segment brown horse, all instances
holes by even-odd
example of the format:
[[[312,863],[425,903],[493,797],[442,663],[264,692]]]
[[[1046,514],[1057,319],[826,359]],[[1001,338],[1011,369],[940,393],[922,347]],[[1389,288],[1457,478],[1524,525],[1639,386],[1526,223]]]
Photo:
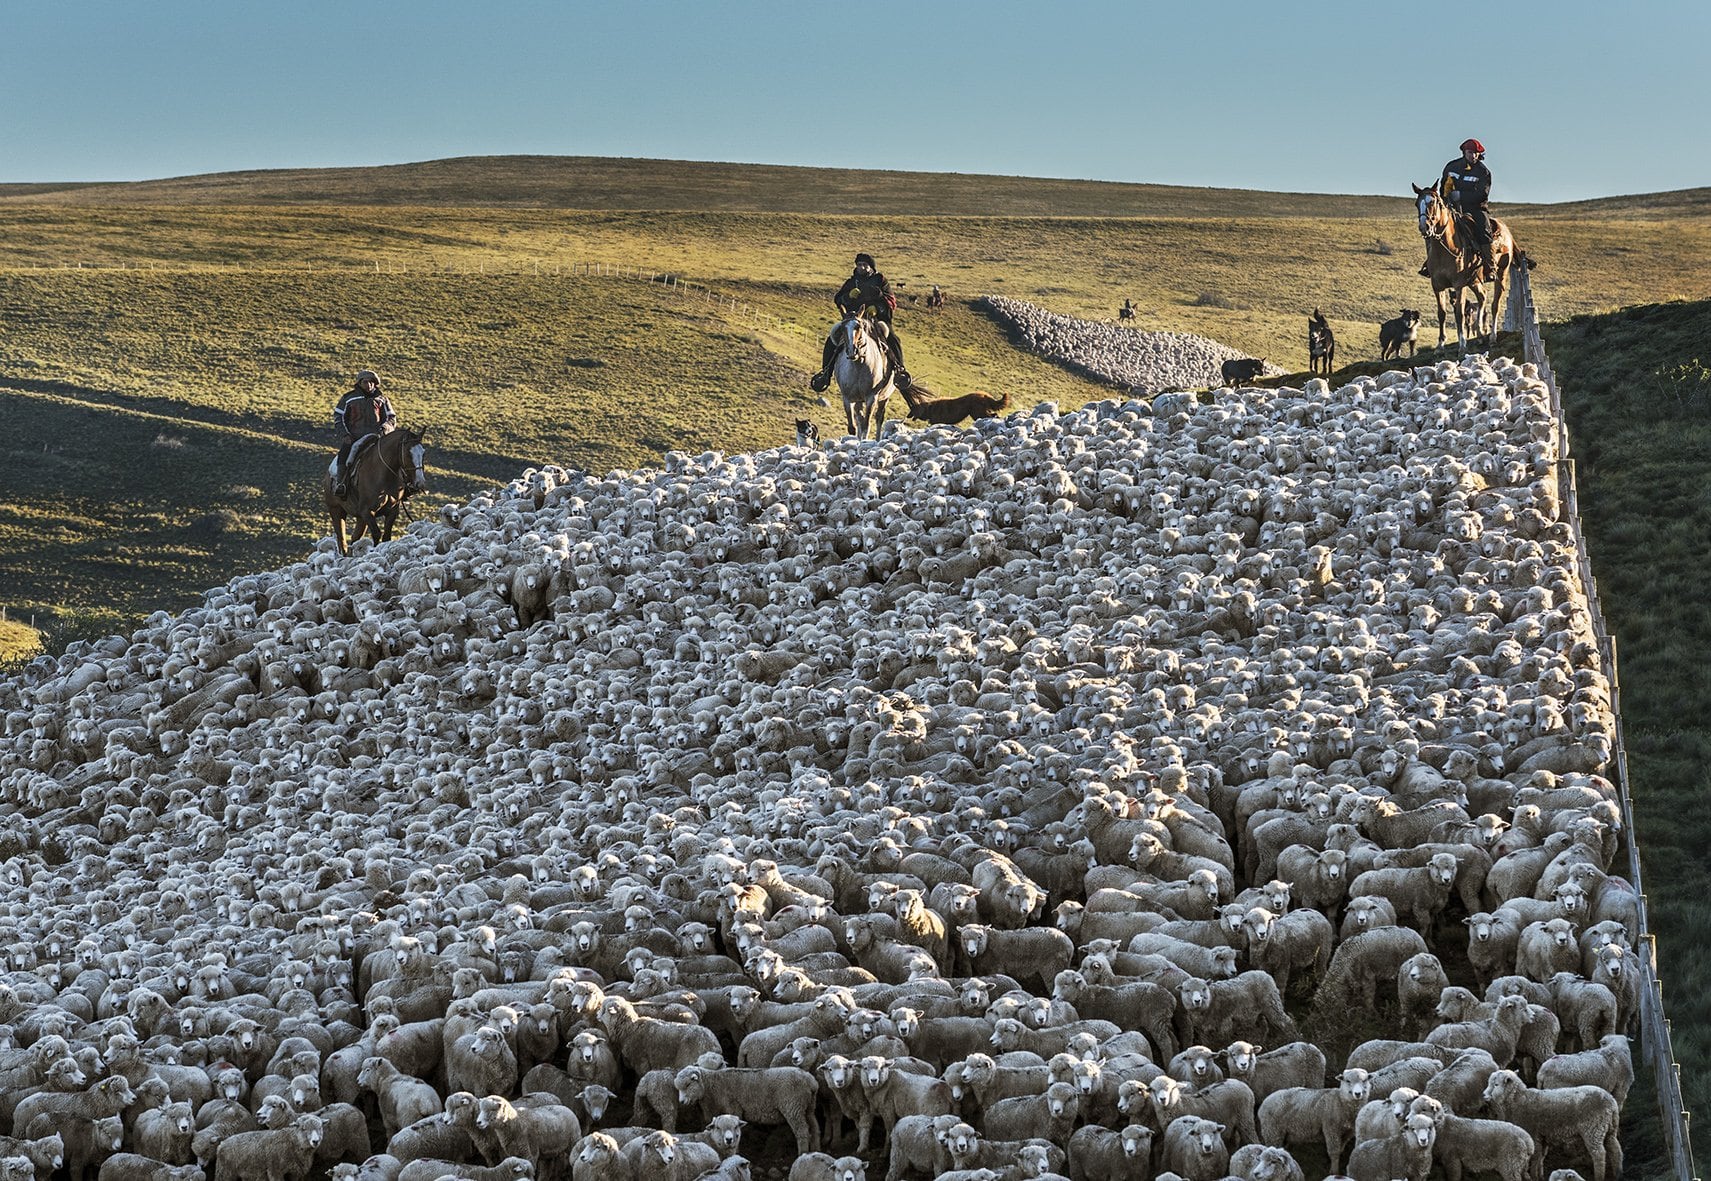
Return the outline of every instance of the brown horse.
[[[1467,350],[1464,296],[1473,302],[1472,334],[1477,335],[1486,328],[1485,291],[1479,279],[1479,249],[1471,242],[1461,242],[1454,216],[1435,189],[1412,186],[1416,195],[1419,231],[1426,242],[1428,268],[1439,314],[1439,347],[1445,343],[1446,291],[1453,297],[1459,349],[1463,356]],[[1492,256],[1495,270],[1488,339],[1496,338],[1508,272],[1515,256],[1515,244],[1508,227],[1492,217]]]
[[[328,470],[323,479],[323,497],[340,553],[349,554],[350,545],[367,534],[377,543],[390,540],[397,516],[407,498],[428,490],[424,460],[424,433],[398,429],[383,436],[359,455],[348,477],[350,495],[342,500],[334,493],[332,473]],[[355,532],[346,540],[346,518],[356,521]]]

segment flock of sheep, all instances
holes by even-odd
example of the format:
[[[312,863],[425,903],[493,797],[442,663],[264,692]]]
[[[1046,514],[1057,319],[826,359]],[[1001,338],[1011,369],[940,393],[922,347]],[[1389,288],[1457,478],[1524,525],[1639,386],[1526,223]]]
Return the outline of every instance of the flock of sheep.
[[[1105,383],[1128,389],[1133,396],[1148,397],[1160,391],[1217,387],[1222,364],[1228,361],[1243,359],[1245,355],[1212,339],[1192,333],[1143,330],[1053,313],[1029,302],[997,296],[981,296],[977,305],[1010,329],[1028,350]],[[1282,372],[1277,367],[1257,361],[1262,373]]]
[[[302,1181],[306,1178],[628,1181],[1072,1178],[1424,1179],[1428,1172],[1615,1178],[1636,991],[1635,894],[1610,868],[1623,832],[1608,779],[1613,720],[1568,529],[1559,518],[1546,391],[1529,368],[1479,359],[1349,384],[1092,405],[812,449],[668,457],[663,469],[589,479],[544,467],[342,561],[327,542],[296,567],[233,579],[194,610],[37,664],[0,690],[0,1181]]]

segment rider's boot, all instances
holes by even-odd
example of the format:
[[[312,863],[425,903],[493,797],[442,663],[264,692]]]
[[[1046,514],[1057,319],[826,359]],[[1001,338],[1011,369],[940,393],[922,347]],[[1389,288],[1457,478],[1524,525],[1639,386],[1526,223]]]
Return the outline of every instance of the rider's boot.
[[[828,337],[823,349],[823,357],[821,370],[809,379],[809,384],[812,389],[818,392],[824,392],[829,386],[837,345],[833,337]]]

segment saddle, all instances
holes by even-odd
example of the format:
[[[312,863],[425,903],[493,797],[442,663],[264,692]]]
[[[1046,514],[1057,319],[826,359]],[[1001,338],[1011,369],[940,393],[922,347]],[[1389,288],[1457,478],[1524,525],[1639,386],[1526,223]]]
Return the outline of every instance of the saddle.
[[[361,437],[353,444],[346,459],[345,468],[347,481],[352,480],[360,462],[366,454],[373,450],[383,436],[383,432],[375,432]],[[336,454],[329,464],[328,472],[336,481],[338,474],[338,459]]]

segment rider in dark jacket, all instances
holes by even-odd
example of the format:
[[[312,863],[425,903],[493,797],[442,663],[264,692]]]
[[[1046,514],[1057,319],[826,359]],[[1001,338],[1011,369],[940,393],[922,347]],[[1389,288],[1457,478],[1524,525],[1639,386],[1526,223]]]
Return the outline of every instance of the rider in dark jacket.
[[[1465,215],[1464,223],[1472,230],[1472,243],[1478,250],[1483,279],[1488,280],[1496,273],[1492,251],[1492,229],[1488,205],[1492,176],[1483,160],[1485,148],[1479,140],[1470,138],[1461,144],[1461,155],[1444,166],[1438,193],[1454,213]],[[1423,265],[1421,275],[1429,275],[1428,269]]]
[[[334,464],[334,493],[341,498],[348,495],[348,476],[347,463],[350,452],[357,441],[371,434],[385,434],[394,428],[396,417],[387,398],[380,390],[380,380],[373,370],[363,369],[357,374],[352,388],[339,399],[333,415],[335,430],[345,436]]]
[[[902,347],[893,324],[896,301],[888,281],[877,269],[873,256],[858,252],[851,276],[834,296],[834,300],[843,316],[864,314],[888,326],[885,336],[889,353],[895,368],[895,380],[900,390],[913,390],[914,384],[904,364]],[[828,336],[823,349],[822,369],[810,379],[809,385],[818,392],[828,388],[837,352],[844,344],[842,328],[841,324]]]

